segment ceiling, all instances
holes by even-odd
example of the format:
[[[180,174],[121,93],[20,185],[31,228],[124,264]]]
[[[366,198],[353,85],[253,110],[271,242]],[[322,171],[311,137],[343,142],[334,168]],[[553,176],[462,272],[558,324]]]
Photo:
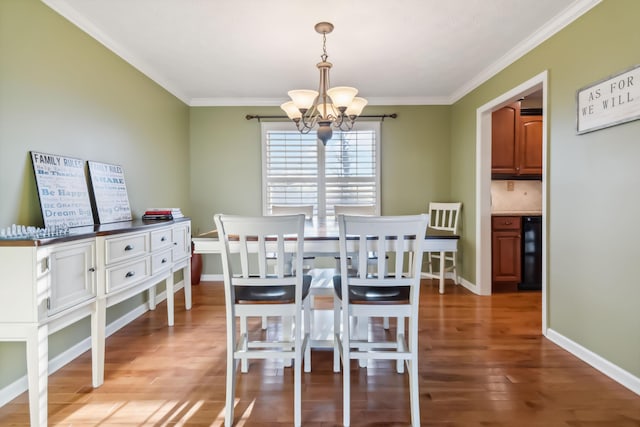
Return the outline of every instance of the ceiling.
[[[326,0],[320,2],[276,0],[42,0],[49,6],[106,46],[188,105],[243,106],[278,105],[288,99],[286,92],[292,89],[317,89],[319,75],[315,66],[322,52],[322,36],[313,29],[317,22],[328,21],[334,24],[335,30],[327,36],[327,53],[333,65],[331,72],[331,86],[353,86],[373,105],[451,104],[593,7],[601,0]]]

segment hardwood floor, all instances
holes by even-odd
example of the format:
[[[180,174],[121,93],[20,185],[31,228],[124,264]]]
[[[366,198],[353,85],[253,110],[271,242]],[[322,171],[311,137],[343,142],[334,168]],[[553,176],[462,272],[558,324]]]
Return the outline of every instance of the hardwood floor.
[[[458,286],[448,284],[445,295],[438,294],[436,282],[423,281],[420,340],[421,406],[422,424],[428,426],[640,426],[640,397],[610,379],[541,336],[540,292],[497,294],[491,297],[479,297]],[[176,298],[175,327],[167,328],[164,303],[153,312],[148,312],[107,339],[105,384],[96,390],[91,387],[91,359],[89,351],[49,377],[49,425],[54,426],[163,426],[178,425],[199,426],[222,425],[225,393],[225,325],[222,283],[203,282],[193,288],[194,308],[185,312],[183,298]],[[410,424],[407,375],[396,374],[392,362],[378,362],[365,370],[352,363],[352,426],[397,426]],[[236,426],[271,426],[292,425],[292,370],[277,363],[254,361],[248,374],[239,374],[237,390]],[[330,351],[313,351],[313,371],[303,377],[303,426],[338,426],[342,420],[341,375],[332,373],[332,357]],[[0,426],[28,426],[28,395],[24,393],[0,409]],[[380,324],[374,324],[373,333],[384,333]],[[255,333],[260,333],[259,322],[252,324]]]

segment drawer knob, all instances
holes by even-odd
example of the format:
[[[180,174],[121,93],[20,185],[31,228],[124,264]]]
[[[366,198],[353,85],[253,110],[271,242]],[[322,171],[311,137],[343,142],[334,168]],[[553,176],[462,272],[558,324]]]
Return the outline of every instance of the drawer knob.
[[[127,272],[125,276],[126,278],[130,278],[134,276],[135,275],[135,271],[131,271]]]
[[[130,251],[134,249],[134,246],[130,244],[126,245],[128,246],[125,246],[124,250],[126,251]]]
[[[160,241],[162,242],[166,241],[166,237],[164,236],[162,237],[161,237]]]
[[[162,264],[166,263],[168,261],[167,258],[163,258],[161,261]]]
[[[90,267],[88,271],[92,273],[96,271],[96,270],[94,267]]]

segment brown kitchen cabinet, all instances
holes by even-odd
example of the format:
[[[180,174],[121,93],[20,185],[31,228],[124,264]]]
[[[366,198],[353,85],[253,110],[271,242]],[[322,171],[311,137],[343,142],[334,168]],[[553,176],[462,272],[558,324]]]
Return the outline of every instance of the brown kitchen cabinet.
[[[503,291],[513,291],[517,290],[517,286],[521,279],[521,217],[517,216],[492,216],[492,292]]]
[[[492,174],[506,176],[517,176],[542,175],[542,115],[522,115],[520,103],[516,102],[492,113]]]

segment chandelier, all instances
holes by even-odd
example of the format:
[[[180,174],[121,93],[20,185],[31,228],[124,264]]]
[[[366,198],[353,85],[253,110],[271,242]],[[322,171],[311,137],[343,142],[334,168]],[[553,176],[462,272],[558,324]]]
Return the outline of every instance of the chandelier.
[[[295,123],[298,130],[304,134],[308,133],[318,124],[317,135],[324,145],[331,139],[334,128],[344,131],[351,130],[355,121],[368,102],[365,98],[356,97],[358,90],[352,87],[336,87],[330,88],[329,72],[332,66],[327,60],[328,56],[326,50],[326,35],[333,31],[333,24],[326,22],[321,22],[315,25],[315,31],[323,35],[323,52],[321,56],[321,61],[316,65],[320,72],[320,78],[318,91],[312,90],[292,90],[287,93],[291,99],[280,106],[286,112],[288,117]]]

